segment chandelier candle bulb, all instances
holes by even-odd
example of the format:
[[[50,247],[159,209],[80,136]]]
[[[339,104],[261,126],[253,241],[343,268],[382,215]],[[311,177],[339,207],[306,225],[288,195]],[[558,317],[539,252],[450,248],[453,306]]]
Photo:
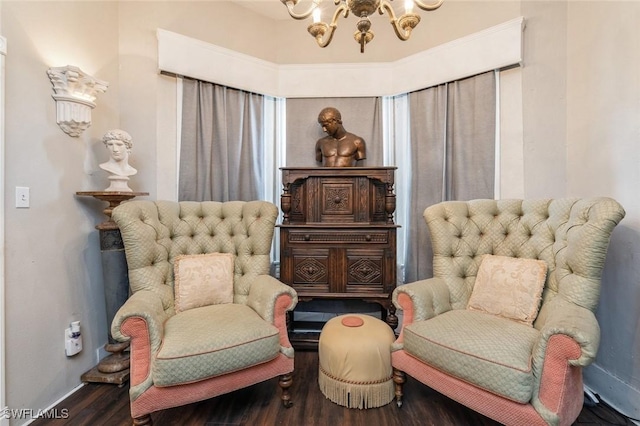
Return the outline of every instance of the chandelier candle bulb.
[[[315,9],[314,9],[312,14],[313,18],[313,23],[317,23],[321,22],[321,11],[319,7],[317,5]]]
[[[404,7],[405,5],[405,12],[408,14],[413,13],[413,8],[414,4],[413,0],[405,0]]]

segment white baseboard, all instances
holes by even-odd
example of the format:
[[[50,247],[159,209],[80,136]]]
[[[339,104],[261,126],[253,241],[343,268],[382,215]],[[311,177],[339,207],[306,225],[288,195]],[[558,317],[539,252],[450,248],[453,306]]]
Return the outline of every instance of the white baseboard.
[[[47,411],[52,410],[63,401],[69,397],[84,386],[85,386],[85,383],[81,383],[66,394],[61,397],[43,410],[41,411]],[[23,425],[26,426],[32,423],[37,420],[39,420],[37,418],[33,418],[28,421]]]
[[[110,353],[106,351],[105,346],[106,345],[103,345],[96,349],[96,356],[97,358],[96,363],[99,363],[101,360],[110,355]]]
[[[634,388],[613,375],[596,364],[593,364],[583,370],[583,374],[585,386],[600,397],[599,398],[604,401],[617,411],[635,421],[640,426],[640,389]]]

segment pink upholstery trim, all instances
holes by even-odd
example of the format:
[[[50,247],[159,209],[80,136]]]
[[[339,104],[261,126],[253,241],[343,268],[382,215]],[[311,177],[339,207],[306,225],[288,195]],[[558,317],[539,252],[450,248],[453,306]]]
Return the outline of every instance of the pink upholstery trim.
[[[544,361],[539,396],[540,401],[550,410],[557,413],[561,416],[561,425],[570,425],[579,414],[583,404],[583,395],[582,372],[581,368],[570,366],[567,360],[579,358],[581,353],[580,345],[567,335],[554,335],[549,340]]]
[[[414,308],[412,299],[408,295],[404,293],[399,293],[397,299],[403,311],[403,320],[401,332],[396,340],[396,343],[403,343],[404,333],[404,327],[414,322]]]
[[[403,349],[392,353],[392,363],[393,367],[404,372],[435,390],[464,405],[482,414],[506,425],[520,426],[524,425],[531,426],[547,424],[531,405],[518,403],[474,386],[444,373],[408,355]]]
[[[289,340],[286,322],[286,309],[291,305],[292,301],[292,297],[287,294],[281,294],[276,300],[274,311],[274,325],[278,328],[279,332],[279,338],[280,346],[285,347],[290,347],[292,346]]]
[[[132,386],[142,383],[148,376],[150,372],[151,347],[148,327],[146,321],[140,317],[130,317],[125,320],[121,327],[122,333],[131,337],[130,352],[130,358],[131,362],[130,369],[130,382]]]
[[[281,354],[276,358],[268,362],[243,370],[204,380],[199,382],[163,388],[152,386],[135,400],[131,402],[131,416],[135,418],[163,409],[175,407],[207,399],[250,386],[281,375],[291,373],[294,368],[294,360]]]

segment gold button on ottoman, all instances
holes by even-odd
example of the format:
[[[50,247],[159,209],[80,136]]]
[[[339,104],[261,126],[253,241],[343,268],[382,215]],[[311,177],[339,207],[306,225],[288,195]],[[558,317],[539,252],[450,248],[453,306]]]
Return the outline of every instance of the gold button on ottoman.
[[[396,338],[389,325],[380,320],[368,315],[349,314],[332,318],[324,326],[320,334],[318,350],[319,360],[319,386],[323,394],[334,403],[351,408],[371,408],[383,406],[391,402],[394,397],[394,385],[392,379],[392,372],[390,346]]]

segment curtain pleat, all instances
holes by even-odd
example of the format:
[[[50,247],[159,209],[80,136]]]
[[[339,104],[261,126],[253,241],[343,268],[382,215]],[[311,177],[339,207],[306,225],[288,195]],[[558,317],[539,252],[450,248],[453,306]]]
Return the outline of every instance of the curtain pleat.
[[[447,156],[448,160],[447,185],[447,200],[468,200],[482,198],[493,198],[494,190],[495,162],[495,116],[496,112],[495,87],[495,76],[493,72],[488,72],[474,77],[454,82],[448,84],[448,105]]]
[[[405,283],[433,277],[433,266],[430,236],[423,217],[424,210],[429,206],[445,200],[466,200],[482,198],[493,198],[495,166],[495,77],[493,71],[463,80],[415,92],[409,94],[412,168],[411,185],[411,202],[407,238],[407,249],[405,261]]]
[[[407,247],[405,261],[405,282],[412,282],[429,275],[432,268],[432,254],[431,245],[422,214],[426,206],[442,200],[443,193],[444,157],[446,106],[446,96],[447,90],[445,84],[412,93],[409,95],[412,173],[411,180],[411,191],[407,240]]]
[[[183,83],[183,108],[179,181],[179,200],[206,201],[252,200],[261,198],[260,190],[264,172],[261,168],[264,148],[260,142],[261,130],[265,118],[263,108],[264,96],[197,80],[185,79]]]

